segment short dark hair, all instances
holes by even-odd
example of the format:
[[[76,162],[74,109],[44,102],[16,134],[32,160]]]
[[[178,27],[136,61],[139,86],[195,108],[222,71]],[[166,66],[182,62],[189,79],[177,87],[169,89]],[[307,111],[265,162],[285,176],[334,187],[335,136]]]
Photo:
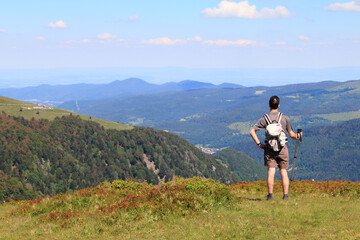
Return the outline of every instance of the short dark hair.
[[[271,109],[277,109],[279,106],[280,101],[279,97],[275,96],[272,96],[269,101],[269,105]]]

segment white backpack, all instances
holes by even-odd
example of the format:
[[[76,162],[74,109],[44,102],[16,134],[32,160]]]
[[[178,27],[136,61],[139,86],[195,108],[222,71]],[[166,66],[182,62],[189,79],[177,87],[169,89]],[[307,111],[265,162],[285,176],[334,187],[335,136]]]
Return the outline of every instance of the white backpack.
[[[284,131],[281,126],[281,119],[283,114],[280,111],[277,118],[278,119],[271,122],[271,120],[268,114],[264,115],[267,125],[265,129],[265,144],[267,144],[269,148],[273,150],[274,151],[280,151],[285,145],[288,140]]]

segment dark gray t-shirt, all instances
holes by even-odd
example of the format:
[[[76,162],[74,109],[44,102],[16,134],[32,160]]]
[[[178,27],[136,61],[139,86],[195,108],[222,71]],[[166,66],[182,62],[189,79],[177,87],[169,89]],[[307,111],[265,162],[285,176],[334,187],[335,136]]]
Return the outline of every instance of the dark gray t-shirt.
[[[291,124],[290,120],[287,116],[283,114],[282,116],[281,123],[282,128],[288,132],[293,131],[293,128]],[[259,131],[259,130],[264,128],[268,125],[267,124],[265,119],[263,115],[263,117],[259,119],[257,123],[253,126],[253,128],[255,131]],[[271,122],[275,120],[277,120],[279,112],[271,112],[267,115],[269,115]]]

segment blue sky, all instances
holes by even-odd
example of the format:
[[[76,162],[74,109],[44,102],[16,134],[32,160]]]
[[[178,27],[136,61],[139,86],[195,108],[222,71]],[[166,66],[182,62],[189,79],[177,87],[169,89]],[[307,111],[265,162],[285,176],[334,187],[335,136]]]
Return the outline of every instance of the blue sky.
[[[318,69],[360,67],[360,1],[320,0],[287,1],[281,0],[224,1],[218,0],[153,0],[122,1],[110,0],[51,0],[13,0],[0,3],[0,80],[24,79],[29,70],[43,71],[43,79],[56,75],[62,69],[67,69],[64,74],[68,76],[72,74],[70,69],[76,69],[76,74],[81,75],[81,69],[85,77],[87,69],[99,69],[95,77],[106,73],[107,69],[119,69],[118,73],[108,76],[108,82],[114,77],[147,76],[154,81],[179,80],[183,78],[191,78],[191,74],[184,75],[182,71],[161,72],[161,69],[193,69],[196,76],[201,75],[202,70],[205,76],[211,73],[205,69],[233,72],[239,74],[239,69]],[[227,81],[243,83],[240,77],[223,77]],[[344,78],[360,78],[357,74],[349,75],[344,74]],[[330,79],[334,78],[330,73],[321,77]],[[26,76],[31,83],[32,76]]]

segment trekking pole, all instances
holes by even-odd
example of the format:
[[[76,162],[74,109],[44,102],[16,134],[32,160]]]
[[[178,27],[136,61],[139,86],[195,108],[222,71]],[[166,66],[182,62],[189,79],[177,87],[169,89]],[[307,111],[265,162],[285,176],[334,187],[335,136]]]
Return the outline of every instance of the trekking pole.
[[[298,140],[297,138],[295,149],[294,155],[294,159],[292,169],[289,188],[288,194],[290,195],[291,184],[293,180],[295,167],[297,156],[298,149],[299,145],[299,142],[303,141],[302,140],[302,134],[301,136],[302,129],[297,129],[297,134],[300,134],[300,138]]]

